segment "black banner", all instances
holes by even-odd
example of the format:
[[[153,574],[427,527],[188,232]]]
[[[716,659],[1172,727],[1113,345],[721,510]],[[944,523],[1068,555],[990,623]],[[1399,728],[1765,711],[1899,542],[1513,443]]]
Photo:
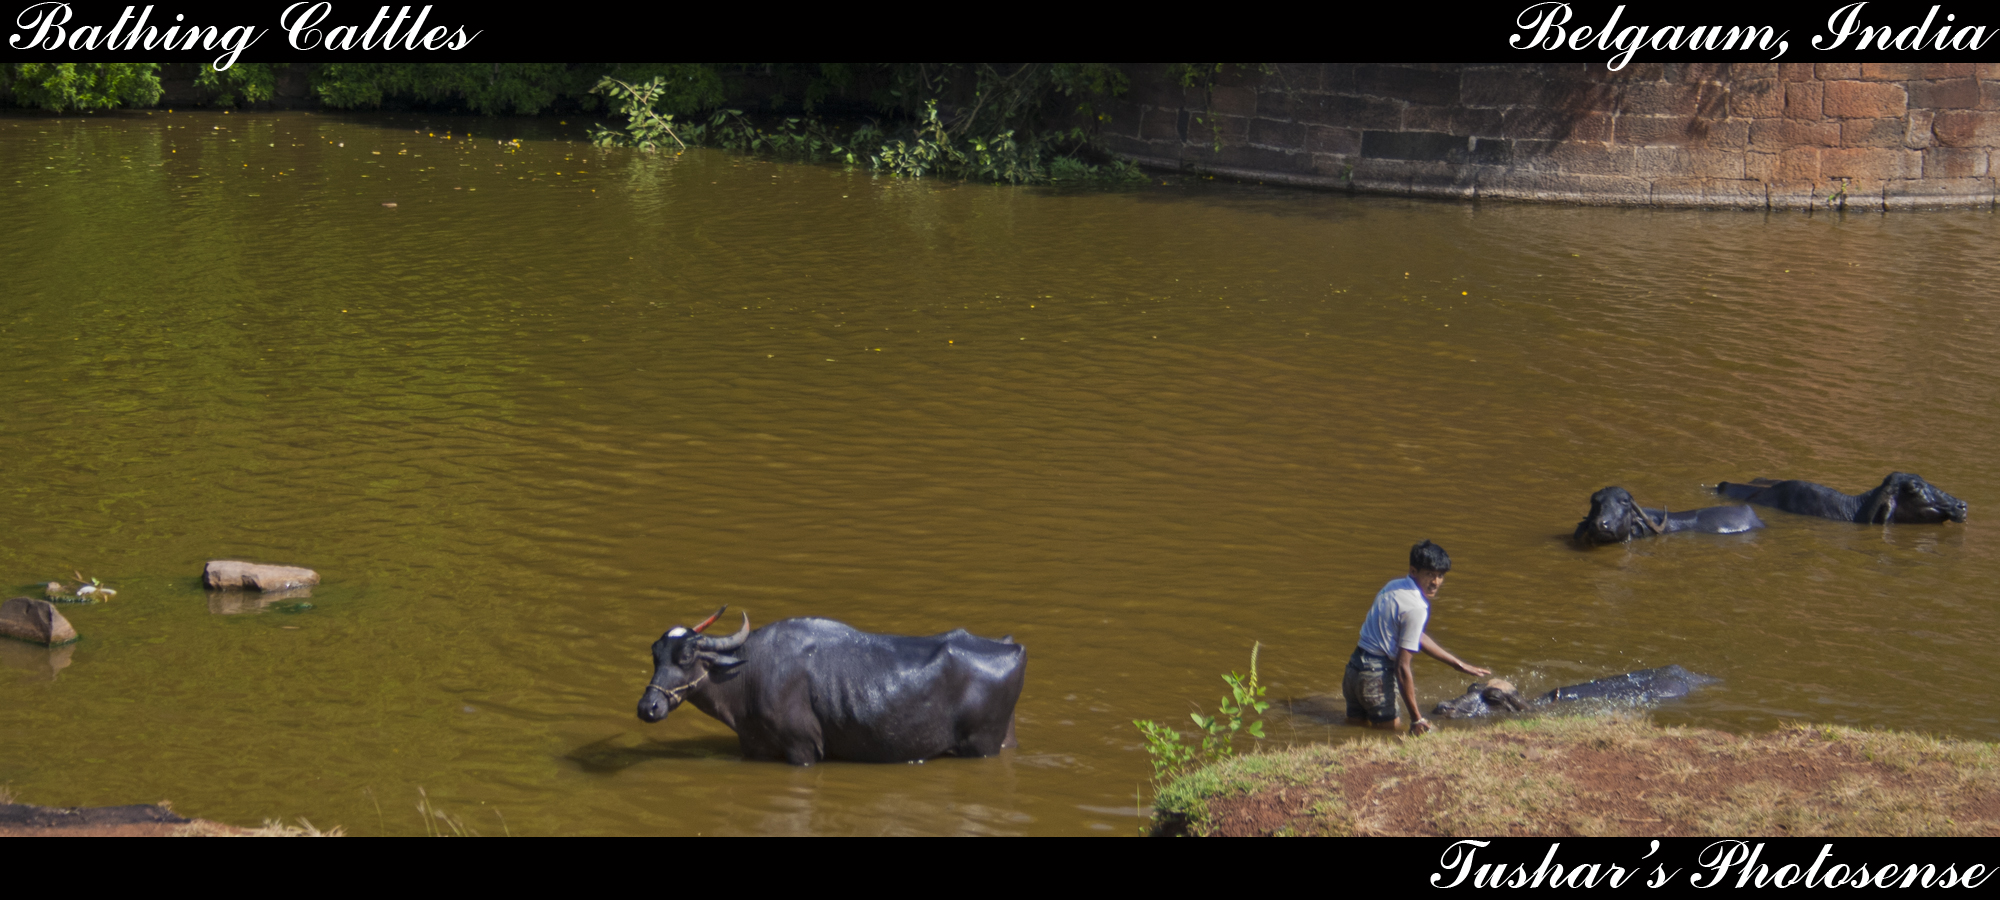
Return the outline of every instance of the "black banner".
[[[1,0],[0,60],[200,62],[223,68],[240,61],[532,62],[583,59],[654,59],[695,46],[714,55],[749,46],[802,46],[809,33],[815,49],[878,50],[888,46],[879,17],[794,9],[753,21],[717,20],[719,13],[661,5],[577,6],[300,0],[254,3]],[[1231,18],[1224,9],[1204,12],[1201,47],[1239,57],[1335,57],[1335,61],[1588,62],[1619,72],[1636,63],[1685,62],[1805,63],[1990,61],[2000,49],[2000,5],[1963,3],[1914,3],[1859,0],[1788,4],[1516,0],[1424,15],[1310,9]],[[1186,22],[1146,22],[1132,12],[1104,12],[1069,24],[1094,36],[1116,35],[1116,47],[1193,48]],[[1273,15],[1296,15],[1296,39],[1271,39]],[[1074,38],[1034,46],[1082,43]]]
[[[1406,871],[1405,865],[1428,866],[1425,888],[1445,889],[1514,888],[1586,888],[1628,891],[1706,889],[1979,889],[1993,874],[1986,845],[1968,840],[1911,842],[1882,839],[1722,838],[1514,839],[1401,842],[1402,864],[1389,868]]]

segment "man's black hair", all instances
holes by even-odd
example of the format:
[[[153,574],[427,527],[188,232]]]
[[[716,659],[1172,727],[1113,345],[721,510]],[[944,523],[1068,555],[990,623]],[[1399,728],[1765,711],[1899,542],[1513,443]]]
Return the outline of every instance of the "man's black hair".
[[[1449,572],[1452,564],[1449,557],[1443,548],[1427,539],[1413,546],[1409,556],[1410,566],[1416,570],[1443,573]]]

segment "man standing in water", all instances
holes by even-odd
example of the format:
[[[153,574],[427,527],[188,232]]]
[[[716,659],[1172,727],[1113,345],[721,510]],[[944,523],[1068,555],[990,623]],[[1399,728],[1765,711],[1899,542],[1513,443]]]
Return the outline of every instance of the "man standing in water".
[[[1467,674],[1484,678],[1491,670],[1467,665],[1431,639],[1425,630],[1429,614],[1428,600],[1434,599],[1452,565],[1442,547],[1426,540],[1410,549],[1408,577],[1392,580],[1379,591],[1361,629],[1360,640],[1347,665],[1342,685],[1349,724],[1362,725],[1364,718],[1373,728],[1400,729],[1396,698],[1399,693],[1412,715],[1411,736],[1425,734],[1433,726],[1418,710],[1410,662],[1419,650]]]

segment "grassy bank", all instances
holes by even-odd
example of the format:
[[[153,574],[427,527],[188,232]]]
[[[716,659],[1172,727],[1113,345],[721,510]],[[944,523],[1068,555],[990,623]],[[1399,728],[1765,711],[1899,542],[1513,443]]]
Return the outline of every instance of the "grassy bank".
[[[1640,716],[1521,718],[1488,728],[1448,729],[1415,739],[1369,740],[1300,747],[1233,758],[1173,780],[1156,797],[1156,833],[1205,835],[1658,836],[1699,835],[2000,835],[2000,745],[1831,726],[1799,726],[1745,738],[1714,731],[1656,726]]]

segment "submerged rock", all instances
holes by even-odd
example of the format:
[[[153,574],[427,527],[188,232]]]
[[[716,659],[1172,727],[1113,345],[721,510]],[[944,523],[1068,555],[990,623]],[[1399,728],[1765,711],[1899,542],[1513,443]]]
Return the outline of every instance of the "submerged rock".
[[[0,635],[51,646],[77,641],[78,636],[73,627],[48,601],[18,596],[0,605]]]
[[[317,585],[320,580],[319,574],[310,569],[300,567],[252,563],[234,560],[211,560],[206,565],[203,576],[204,586],[213,589],[253,589],[265,591],[276,591]]]

